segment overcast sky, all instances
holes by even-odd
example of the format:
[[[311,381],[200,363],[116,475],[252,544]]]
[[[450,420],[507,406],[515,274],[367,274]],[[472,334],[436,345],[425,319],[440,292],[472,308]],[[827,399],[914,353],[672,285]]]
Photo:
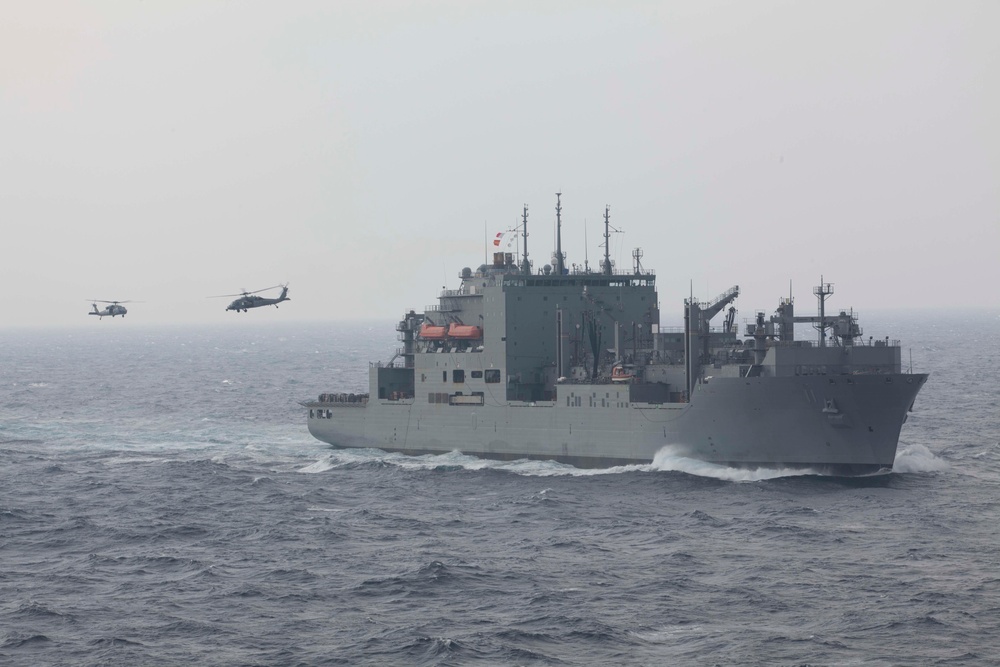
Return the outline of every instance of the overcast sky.
[[[814,312],[812,289],[822,276],[836,287],[830,305],[864,311],[893,307],[1000,306],[1000,2],[446,2],[340,1],[251,2],[39,2],[5,4],[0,23],[0,271],[4,301],[0,326],[94,325],[89,299],[133,300],[126,323],[201,322],[392,318],[434,303],[441,287],[456,288],[461,268],[483,264],[486,238],[515,224],[529,205],[529,248],[537,267],[551,260],[556,192],[561,190],[566,263],[599,262],[603,207],[612,206],[612,257],[625,269],[640,246],[643,266],[657,272],[663,321],[677,321],[689,289],[708,299],[739,283],[740,320],[774,309],[792,284],[800,315]],[[227,299],[205,298],[288,282],[292,301],[276,309],[226,314]]]

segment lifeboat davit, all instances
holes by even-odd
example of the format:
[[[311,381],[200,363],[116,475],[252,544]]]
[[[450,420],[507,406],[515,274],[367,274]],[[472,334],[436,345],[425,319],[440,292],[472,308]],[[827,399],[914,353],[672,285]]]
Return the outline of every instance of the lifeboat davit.
[[[483,336],[481,327],[477,326],[452,323],[448,330],[448,336],[452,338],[468,340],[474,340],[481,339]]]
[[[423,339],[436,340],[443,340],[447,334],[447,328],[444,326],[438,326],[426,323],[421,325],[418,336]]]

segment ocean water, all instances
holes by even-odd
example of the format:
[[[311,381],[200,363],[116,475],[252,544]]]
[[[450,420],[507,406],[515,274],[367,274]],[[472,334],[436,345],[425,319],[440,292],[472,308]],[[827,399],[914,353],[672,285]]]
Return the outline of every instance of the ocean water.
[[[806,664],[829,665],[990,665],[1000,656],[1000,321],[995,312],[879,313],[863,322],[867,333],[904,340],[904,362],[931,375],[904,430],[893,474],[851,479],[720,468],[661,453],[652,465],[593,471],[545,462],[489,462],[458,454],[413,458],[370,450],[339,452],[309,437],[300,402],[326,391],[355,391],[365,386],[368,360],[387,359],[397,344],[392,324],[261,324],[252,314],[226,327],[144,327],[137,319],[94,322],[74,330],[0,330],[0,665],[665,665]]]

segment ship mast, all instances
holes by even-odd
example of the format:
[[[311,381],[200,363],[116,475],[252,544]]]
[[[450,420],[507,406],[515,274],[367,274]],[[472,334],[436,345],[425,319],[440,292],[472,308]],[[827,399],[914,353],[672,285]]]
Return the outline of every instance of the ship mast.
[[[610,211],[610,206],[607,204],[604,216],[605,228],[604,236],[605,240],[604,247],[605,249],[602,270],[605,275],[611,275],[612,269],[609,254],[610,242],[609,244],[610,234],[610,225],[609,221]]]
[[[823,277],[821,276],[820,286],[814,287],[813,291],[819,301],[819,323],[817,328],[819,329],[819,347],[826,347],[826,340],[827,336],[826,332],[827,326],[825,318],[825,301],[827,296],[833,293],[833,288],[831,284],[823,282]]]
[[[527,203],[523,206],[522,223],[523,253],[522,272],[527,275],[531,273],[528,257],[527,237],[528,237],[527,227],[528,209]]]
[[[564,266],[563,255],[561,249],[561,193],[557,192],[557,203],[556,208],[557,218],[556,241],[556,275],[561,276],[564,274]]]
[[[632,254],[634,261],[634,271],[636,275],[640,275],[642,271],[641,260],[643,253],[641,248],[635,248]]]

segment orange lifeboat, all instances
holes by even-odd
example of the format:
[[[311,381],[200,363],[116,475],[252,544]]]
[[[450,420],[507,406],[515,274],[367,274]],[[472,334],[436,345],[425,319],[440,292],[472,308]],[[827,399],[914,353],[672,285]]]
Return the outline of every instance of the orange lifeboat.
[[[447,334],[447,328],[444,326],[437,326],[427,323],[422,324],[418,334],[420,338],[431,340],[443,340]]]
[[[463,325],[455,323],[452,323],[448,330],[448,336],[452,338],[468,340],[474,340],[481,339],[483,336],[481,326]]]
[[[623,383],[627,383],[634,380],[635,376],[631,369],[627,369],[623,366],[619,364],[613,366],[611,378],[612,382]]]

